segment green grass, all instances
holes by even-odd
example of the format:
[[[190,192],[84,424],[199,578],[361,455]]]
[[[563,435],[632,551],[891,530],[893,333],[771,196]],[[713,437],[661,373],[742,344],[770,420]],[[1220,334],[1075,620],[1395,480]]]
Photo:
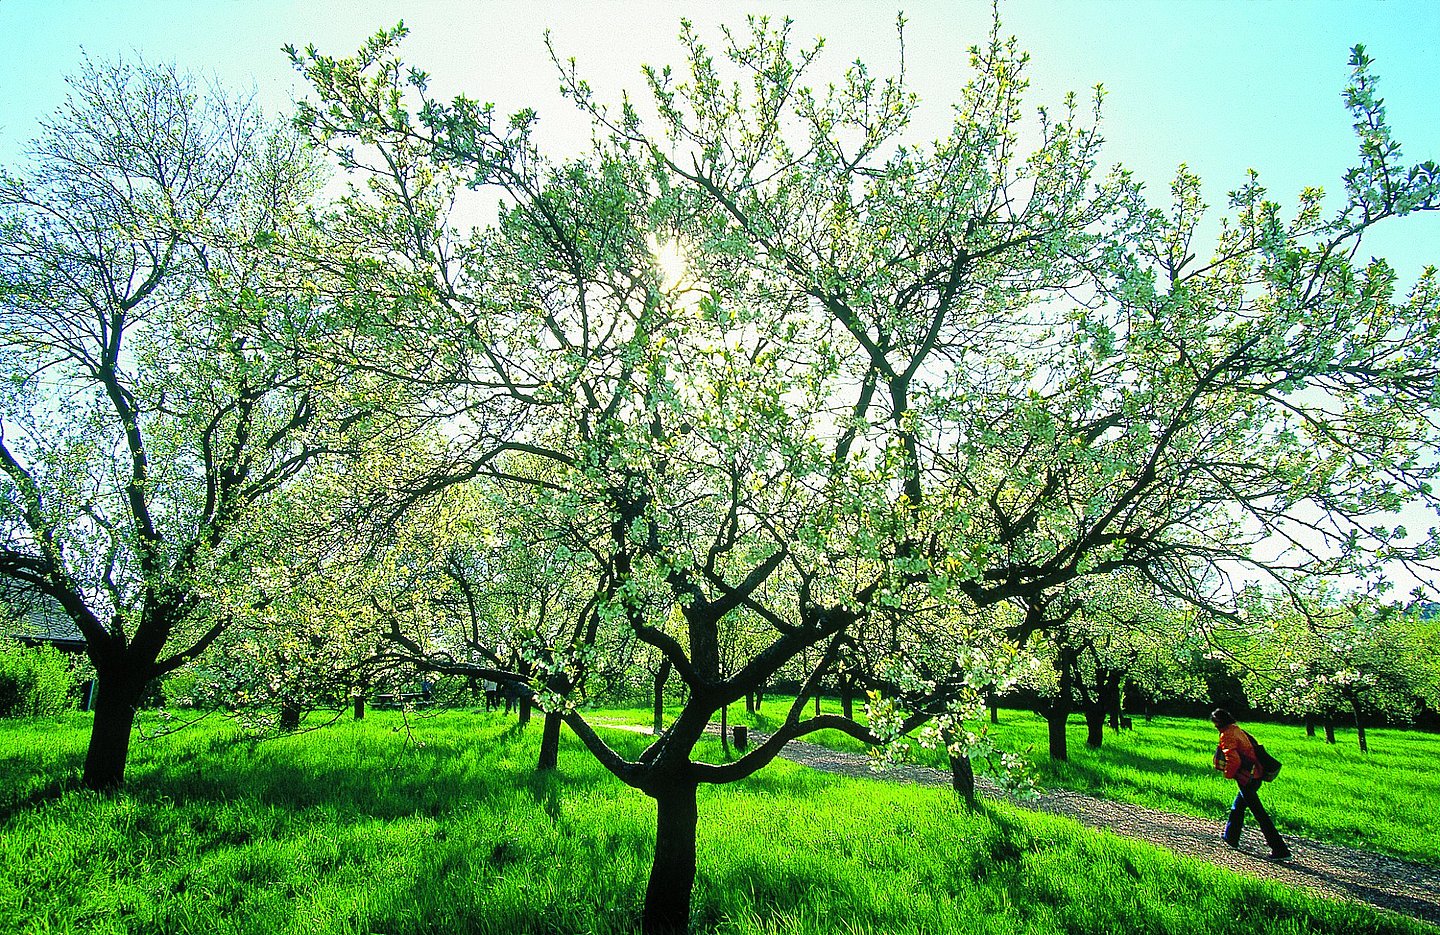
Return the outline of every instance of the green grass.
[[[1440,771],[1440,734],[1394,729],[1367,730],[1371,752],[1361,753],[1352,733],[1341,733],[1338,744],[1326,745],[1321,737],[1306,737],[1302,726],[1261,723],[1245,725],[1284,765],[1280,778],[1264,787],[1263,799],[1282,832],[1385,853],[1433,865],[1440,865]],[[1045,720],[1031,712],[1002,710],[1000,724],[990,728],[1001,748],[1025,753],[1042,787],[1071,789],[1119,801],[1222,821],[1234,794],[1234,784],[1210,769],[1217,733],[1207,721],[1177,718],[1134,719],[1134,730],[1116,733],[1107,729],[1100,749],[1087,748],[1083,720],[1074,716],[1067,731],[1068,763],[1049,759]],[[783,718],[791,699],[777,698],[766,702],[761,716],[747,715],[740,704],[731,708],[731,721],[771,730]],[[805,738],[838,749],[864,752],[864,744],[836,731],[827,731]],[[923,764],[948,769],[943,751],[913,748],[914,760]],[[839,704],[826,698],[821,709],[838,714]]]
[[[134,747],[126,789],[112,798],[72,789],[85,743],[86,716],[0,723],[0,933],[605,933],[635,930],[655,826],[653,802],[613,780],[566,732],[558,775],[534,775],[539,723],[522,732],[501,716],[455,712],[402,725],[399,713],[385,712],[323,730],[258,744],[239,738],[220,720]],[[999,803],[967,813],[947,791],[838,778],[778,761],[745,783],[702,791],[695,929],[707,933],[1098,933],[1107,932],[1324,933],[1420,933],[1436,929],[1353,905],[1327,901]],[[646,738],[612,730],[610,740],[633,755]]]

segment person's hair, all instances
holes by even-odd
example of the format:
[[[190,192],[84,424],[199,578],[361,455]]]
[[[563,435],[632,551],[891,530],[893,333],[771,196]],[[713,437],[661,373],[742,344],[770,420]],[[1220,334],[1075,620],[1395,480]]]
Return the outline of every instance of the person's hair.
[[[1227,709],[1221,708],[1217,708],[1210,714],[1210,719],[1217,728],[1227,726],[1236,723],[1236,719]]]

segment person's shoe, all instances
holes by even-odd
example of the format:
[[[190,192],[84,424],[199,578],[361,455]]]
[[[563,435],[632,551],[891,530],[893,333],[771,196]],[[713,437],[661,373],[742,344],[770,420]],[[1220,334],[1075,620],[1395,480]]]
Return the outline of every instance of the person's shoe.
[[[1290,849],[1284,847],[1284,849],[1272,851],[1268,859],[1279,861],[1290,859],[1292,855]]]
[[[1229,848],[1233,850],[1238,848],[1238,841],[1232,841],[1223,834],[1220,837],[1223,843]]]

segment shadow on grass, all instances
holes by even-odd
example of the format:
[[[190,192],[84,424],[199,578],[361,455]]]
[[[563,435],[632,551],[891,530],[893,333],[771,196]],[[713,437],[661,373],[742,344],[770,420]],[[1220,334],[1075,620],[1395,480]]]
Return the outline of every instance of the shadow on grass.
[[[804,795],[820,792],[839,785],[843,780],[812,770],[786,769],[772,762],[733,787],[745,792],[779,796]]]
[[[563,790],[573,784],[566,781],[565,777],[556,770],[537,771],[520,778],[521,783],[531,798],[551,820],[552,824],[558,824],[561,817],[561,795]]]
[[[53,780],[27,794],[23,794],[0,805],[0,825],[5,824],[15,815],[60,799],[68,793],[81,789],[77,772],[79,765],[78,758],[74,770],[68,771],[65,778]]]
[[[500,740],[508,742],[513,741],[523,736],[527,725],[517,720],[499,735]]]
[[[1212,770],[1208,757],[1197,756],[1192,766],[1184,765],[1164,749],[1151,753],[1131,748],[1114,746],[1100,750],[1088,748],[1073,753],[1069,761],[1054,761],[1042,756],[1034,760],[1037,781],[1042,791],[1070,791],[1111,801],[1128,802],[1162,811],[1203,817],[1221,814],[1234,796],[1234,787]]]
[[[542,774],[503,758],[521,745],[524,733],[513,727],[496,736],[476,738],[473,746],[442,744],[406,748],[402,753],[358,761],[339,756],[316,759],[286,756],[291,750],[265,742],[234,740],[202,758],[175,757],[131,774],[125,787],[128,794],[143,800],[208,801],[217,803],[246,800],[296,813],[315,808],[329,809],[342,816],[381,819],[440,815],[489,799],[512,796],[519,790],[531,797],[553,820],[559,816],[559,803],[569,791],[589,785],[593,779],[571,775],[562,770]]]
[[[1178,768],[1175,758],[1164,751],[1148,752],[1128,747],[1111,746],[1103,748],[1086,748],[1073,754],[1068,761],[1056,761],[1043,757],[1037,761],[1037,768],[1046,780],[1085,784],[1084,791],[1092,791],[1114,782],[1114,776],[1106,773],[1107,769],[1131,769],[1143,774],[1154,775],[1204,775],[1210,768],[1208,757],[1197,757],[1194,770]]]

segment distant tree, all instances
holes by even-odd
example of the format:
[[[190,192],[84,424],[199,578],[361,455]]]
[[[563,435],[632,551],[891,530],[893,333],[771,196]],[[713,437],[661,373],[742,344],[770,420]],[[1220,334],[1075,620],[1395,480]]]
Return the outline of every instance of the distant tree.
[[[537,697],[545,709],[538,769],[557,767],[561,721],[569,698],[584,698],[590,675],[613,628],[602,627],[594,556],[587,541],[575,538],[567,527],[547,525],[544,510],[518,508],[532,488],[523,486],[501,501],[502,491],[482,482],[453,486],[424,507],[412,510],[373,574],[369,597],[383,621],[376,664],[419,665],[427,671],[500,681],[518,694],[520,724],[526,724]],[[525,467],[512,461],[506,469],[514,476],[523,476]]]
[[[1415,602],[1406,608],[1406,625],[1409,636],[1407,641],[1414,655],[1413,660],[1416,677],[1416,686],[1421,702],[1432,713],[1440,713],[1440,616],[1436,616],[1434,605],[1427,602]]]
[[[1078,708],[1085,718],[1088,747],[1101,747],[1107,719],[1117,730],[1123,694],[1127,686],[1153,695],[1196,696],[1202,687],[1190,669],[1189,656],[1204,645],[1191,608],[1160,599],[1151,584],[1133,570],[1085,578],[1057,594],[1047,605],[1047,620],[1039,632],[1057,674],[1050,688],[1051,700],[1044,712],[1050,723],[1050,756],[1066,760],[1065,723],[1071,710]]]
[[[1397,609],[1360,596],[1332,596],[1299,608],[1283,599],[1260,600],[1234,656],[1251,703],[1279,712],[1323,719],[1331,743],[1336,715],[1344,715],[1355,725],[1360,752],[1369,752],[1364,718],[1379,716],[1409,720],[1426,689],[1422,650],[1411,619]]]

